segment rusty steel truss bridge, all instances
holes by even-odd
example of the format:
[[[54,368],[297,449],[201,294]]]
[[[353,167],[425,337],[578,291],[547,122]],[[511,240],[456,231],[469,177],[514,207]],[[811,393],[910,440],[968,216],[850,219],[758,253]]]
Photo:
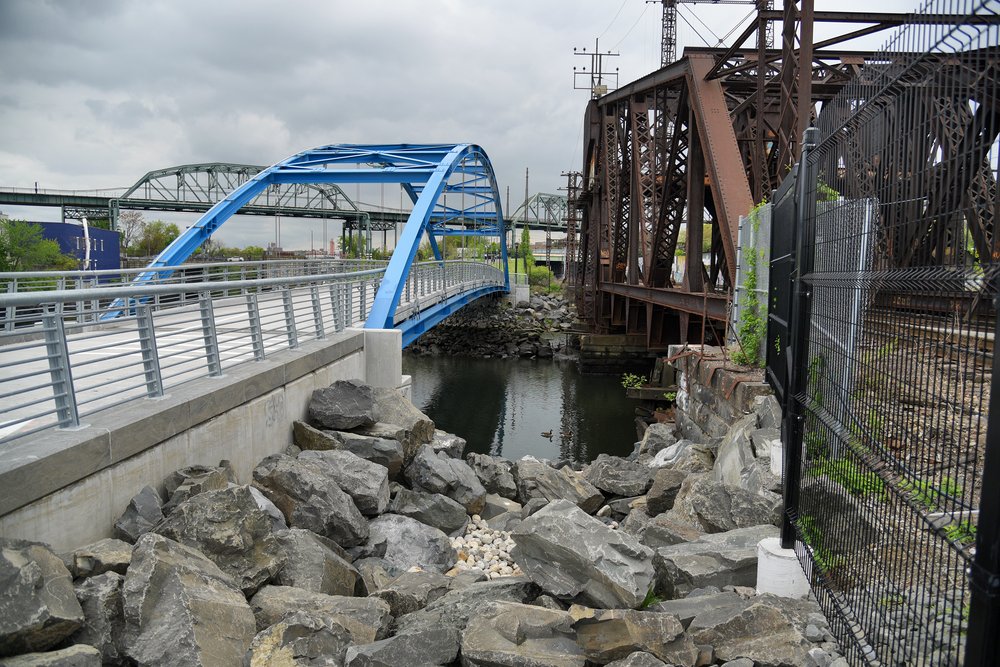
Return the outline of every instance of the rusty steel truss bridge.
[[[798,159],[803,132],[846,84],[861,78],[876,79],[898,66],[875,52],[848,51],[838,48],[851,39],[915,22],[948,25],[998,22],[996,11],[966,16],[814,11],[813,0],[786,0],[783,11],[759,10],[756,19],[728,48],[687,48],[681,58],[644,77],[589,102],[584,118],[583,172],[567,174],[567,270],[581,316],[598,332],[643,334],[651,350],[686,341],[720,344],[723,340],[735,279],[739,219],[774,191]],[[1000,110],[995,105],[1000,55],[996,44],[972,52],[950,52],[947,46],[905,62],[924,81],[929,70],[937,86],[920,85],[901,92],[908,103],[887,113],[871,132],[885,134],[878,150],[840,155],[824,178],[842,197],[870,197],[873,177],[892,180],[899,191],[913,190],[895,200],[948,209],[952,199],[963,202],[976,251],[983,257],[1000,257],[993,227],[997,205],[996,172],[986,157],[1000,130]],[[896,265],[904,265],[916,255],[945,258],[966,240],[936,232],[923,215],[910,227],[895,225],[897,238],[885,239]],[[891,164],[902,164],[906,150],[924,155],[924,174],[893,173]],[[917,127],[921,140],[902,145],[887,138],[902,125]],[[814,40],[814,24],[850,26],[840,36]],[[771,23],[780,30],[780,48],[767,48]],[[904,203],[883,214],[900,221],[907,216]],[[841,112],[849,117],[866,103],[859,100]],[[679,271],[674,257],[686,251],[686,261]]]

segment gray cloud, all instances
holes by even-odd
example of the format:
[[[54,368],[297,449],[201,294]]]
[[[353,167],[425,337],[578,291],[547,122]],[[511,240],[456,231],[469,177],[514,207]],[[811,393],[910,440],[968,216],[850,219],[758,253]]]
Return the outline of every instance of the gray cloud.
[[[77,189],[129,185],[147,171],[177,164],[223,161],[269,164],[308,147],[330,143],[476,142],[488,150],[503,192],[509,185],[515,207],[522,197],[524,168],[531,167],[531,190],[552,192],[562,185],[561,171],[580,167],[579,136],[588,93],[573,89],[572,68],[585,62],[573,56],[573,46],[589,46],[602,29],[601,46],[622,52],[610,65],[620,67],[623,83],[657,68],[659,56],[659,8],[636,0],[447,0],[299,0],[293,3],[256,0],[147,0],[143,2],[1,0],[0,11],[0,186],[30,187],[37,179],[44,188]],[[718,35],[727,31],[745,10],[697,5],[697,12]],[[702,43],[681,24],[678,38],[690,44]],[[907,10],[912,1],[894,0],[885,10]],[[826,8],[842,9],[856,0],[844,0]]]

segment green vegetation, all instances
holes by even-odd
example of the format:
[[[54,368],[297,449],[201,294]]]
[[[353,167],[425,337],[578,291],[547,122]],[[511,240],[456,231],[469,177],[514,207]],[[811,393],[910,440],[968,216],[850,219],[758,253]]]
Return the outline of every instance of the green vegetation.
[[[762,366],[761,346],[767,331],[767,311],[765,306],[761,304],[757,291],[758,283],[758,263],[765,258],[764,250],[758,250],[755,242],[745,249],[746,268],[743,284],[744,296],[740,311],[740,319],[737,329],[737,336],[740,349],[733,354],[733,360],[742,365],[757,367]],[[760,224],[759,213],[767,201],[762,201],[748,214],[755,240]]]
[[[955,480],[950,477],[946,476],[941,479],[940,485],[935,486],[932,480],[902,481],[899,486],[903,490],[909,492],[912,500],[916,503],[924,506],[927,510],[931,510],[941,505],[946,498],[960,496],[963,491],[962,486]]]
[[[840,193],[827,184],[822,178],[818,179],[816,192],[817,196],[817,201],[825,202],[836,201],[840,198]]]
[[[70,270],[79,268],[79,263],[74,257],[62,253],[56,240],[44,239],[41,225],[19,220],[2,220],[0,224],[0,271],[7,272],[17,271]]]
[[[653,592],[655,584],[650,586],[639,608],[642,609],[646,609],[660,602],[664,601],[664,599]]]
[[[153,221],[145,224],[140,236],[132,248],[138,253],[148,256],[158,255],[174,240],[181,234],[177,224],[160,221]]]
[[[844,563],[844,558],[834,553],[825,546],[822,531],[814,516],[804,515],[799,518],[797,523],[803,542],[811,548],[814,562],[824,574],[830,572]]]
[[[646,382],[646,377],[630,373],[624,373],[621,377],[621,384],[625,389],[642,387]]]
[[[672,391],[668,392],[664,392],[662,395],[663,398],[667,400],[672,402],[676,400],[676,392]]]
[[[852,495],[863,498],[871,496],[881,500],[886,500],[888,496],[885,483],[880,476],[873,472],[868,471],[849,458],[834,459],[821,459],[813,464],[807,473],[815,477],[823,475],[842,486]]]
[[[964,545],[974,544],[976,540],[976,526],[968,519],[952,523],[944,527],[945,538],[953,542],[957,542]]]

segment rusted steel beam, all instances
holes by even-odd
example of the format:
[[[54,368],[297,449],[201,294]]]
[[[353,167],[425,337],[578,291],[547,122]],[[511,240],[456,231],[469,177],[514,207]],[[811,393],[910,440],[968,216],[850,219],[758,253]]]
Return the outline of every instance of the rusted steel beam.
[[[606,282],[600,285],[602,291],[607,293],[630,298],[639,301],[669,308],[691,314],[701,315],[717,321],[727,321],[728,299],[727,294],[709,293],[694,293],[675,288],[654,288]]]
[[[688,83],[699,135],[705,155],[714,203],[728,270],[729,284],[735,284],[736,248],[739,216],[747,214],[753,206],[748,179],[726,103],[721,83],[717,80],[705,80],[704,76],[712,65],[711,57],[688,55],[692,74]]]

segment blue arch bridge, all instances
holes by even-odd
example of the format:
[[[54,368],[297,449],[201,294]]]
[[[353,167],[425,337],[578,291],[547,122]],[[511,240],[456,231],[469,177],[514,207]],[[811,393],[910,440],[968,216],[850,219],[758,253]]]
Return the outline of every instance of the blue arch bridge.
[[[81,417],[129,399],[164,396],[168,389],[195,378],[222,375],[225,368],[299,346],[304,340],[323,339],[352,327],[401,330],[403,347],[459,308],[488,294],[510,292],[504,221],[495,175],[485,151],[473,144],[336,145],[306,150],[261,171],[217,203],[142,270],[1,274],[4,345],[0,345],[0,442],[56,425],[69,429],[81,424]],[[398,184],[414,204],[388,262],[331,259],[184,265],[192,253],[248,202],[274,184]],[[479,258],[445,261],[442,240],[450,236],[475,237]],[[418,248],[427,239],[434,259],[417,262]],[[488,245],[500,252],[483,252]]]

